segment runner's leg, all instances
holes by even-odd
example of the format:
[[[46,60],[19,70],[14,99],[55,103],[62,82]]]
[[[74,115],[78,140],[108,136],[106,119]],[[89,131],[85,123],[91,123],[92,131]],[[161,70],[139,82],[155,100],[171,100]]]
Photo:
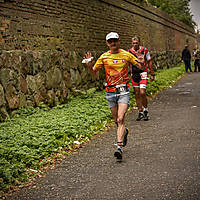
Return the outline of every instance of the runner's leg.
[[[120,142],[122,147],[123,143],[122,145],[123,142],[125,128],[125,124],[124,121],[126,112],[128,108],[128,104],[123,103],[119,103],[118,106],[118,112],[117,121],[118,125],[117,134],[117,138],[118,142]]]
[[[140,88],[140,96],[142,104],[143,107],[146,108],[147,108],[147,103],[148,105],[146,94],[146,89],[144,88]]]
[[[123,121],[124,121],[124,120],[125,114],[122,114],[123,110],[122,112],[123,108],[122,110],[120,105],[120,111],[119,108],[118,110],[119,106],[115,106],[109,109],[111,109],[111,114],[112,112],[113,119],[115,122],[117,126],[117,141],[121,143],[123,141],[125,132],[125,127],[124,122],[123,123],[123,124],[122,126],[120,122],[120,124],[117,122],[122,120],[119,118],[123,118]],[[128,108],[128,104],[124,104],[127,105],[127,109]],[[118,135],[121,135],[121,137],[118,137]],[[121,131],[123,131],[122,135],[121,132]],[[123,103],[118,103],[121,104]]]
[[[118,107],[117,122],[118,126],[117,131],[117,149],[114,154],[115,157],[119,160],[123,159],[122,158],[122,151],[123,143],[125,132],[125,126],[124,122],[125,114],[127,110],[128,106],[128,104],[124,103],[118,103]]]
[[[148,103],[146,95],[147,79],[143,79],[141,82],[140,87],[140,96],[143,108],[143,110],[144,120],[147,121],[148,119]]]
[[[114,106],[110,108],[112,115],[114,121],[118,128],[117,118],[118,116],[118,105],[117,105],[115,106]]]
[[[140,88],[140,93],[142,101],[143,107],[144,121],[147,121],[149,119],[148,112],[148,106],[147,108],[148,103],[146,95],[146,89],[142,88]]]
[[[136,98],[136,104],[138,108],[138,118],[137,116],[136,121],[140,121],[144,116],[143,114],[142,101],[140,94],[140,86],[136,86],[138,87],[133,87],[134,89],[135,94]]]
[[[141,112],[143,111],[142,107],[142,103],[140,93],[140,88],[138,87],[134,87],[134,89],[136,100],[137,108],[138,106],[138,111]]]

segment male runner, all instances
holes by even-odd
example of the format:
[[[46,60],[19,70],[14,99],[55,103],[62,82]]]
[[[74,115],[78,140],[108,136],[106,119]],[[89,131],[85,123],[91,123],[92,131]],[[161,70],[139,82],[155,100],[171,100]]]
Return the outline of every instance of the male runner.
[[[132,86],[133,86],[136,98],[136,103],[139,111],[138,116],[136,120],[139,121],[144,118],[145,121],[149,120],[148,111],[147,103],[148,105],[146,94],[147,82],[148,76],[147,71],[148,73],[147,66],[148,65],[150,69],[151,76],[150,80],[153,81],[154,79],[154,71],[152,65],[151,57],[149,52],[148,49],[142,46],[140,46],[140,38],[137,36],[136,36],[132,38],[132,48],[128,50],[128,51],[140,60],[141,58],[144,59],[144,64],[145,68],[144,71],[139,70],[134,64],[130,64],[131,70],[131,78]]]
[[[144,67],[142,63],[145,61],[138,62],[137,58],[131,54],[124,50],[119,48],[120,42],[119,35],[115,32],[111,32],[106,35],[106,43],[110,50],[104,53],[99,57],[94,66],[91,61],[86,64],[94,75],[104,66],[106,74],[106,98],[108,102],[114,120],[117,126],[117,149],[113,155],[118,159],[122,159],[122,147],[126,145],[127,141],[128,130],[125,126],[124,119],[125,121],[125,114],[127,110],[129,102],[129,84],[128,69],[129,63],[131,63],[142,70]],[[91,53],[85,53],[85,59],[91,59],[92,57]]]

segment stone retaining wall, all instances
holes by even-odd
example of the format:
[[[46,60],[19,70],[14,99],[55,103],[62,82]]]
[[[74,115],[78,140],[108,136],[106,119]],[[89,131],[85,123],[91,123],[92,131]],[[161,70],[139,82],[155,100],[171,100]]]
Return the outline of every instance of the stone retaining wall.
[[[98,80],[91,76],[86,66],[81,63],[82,57],[74,52],[66,52],[64,53],[56,51],[2,51],[0,54],[1,65],[0,66],[0,112],[3,118],[8,117],[12,112],[21,107],[28,106],[38,106],[41,101],[50,106],[54,106],[58,103],[62,103],[66,102],[68,94],[73,92],[78,89],[82,90],[86,90],[90,88],[96,88],[102,90],[105,77],[104,71],[101,70]],[[152,57],[155,70],[156,69],[168,68],[177,64],[180,60],[180,54],[176,51],[169,51],[165,52],[152,52]],[[97,53],[95,57],[100,56]]]
[[[62,103],[66,101],[68,94],[78,89],[85,90],[94,87],[101,89],[105,74],[101,70],[99,81],[97,81],[89,74],[87,69],[81,62],[84,52],[92,51],[96,59],[103,52],[107,50],[105,42],[105,35],[111,31],[115,31],[120,34],[121,42],[121,48],[128,49],[131,47],[131,38],[135,35],[139,35],[143,44],[150,50],[152,57],[155,69],[169,68],[180,62],[180,52],[186,43],[190,44],[191,50],[196,43],[196,35],[192,29],[184,24],[174,19],[165,13],[149,5],[140,6],[134,3],[134,0],[90,0],[85,1],[79,0],[2,0],[0,3],[0,110],[1,116],[6,117],[20,107],[25,106],[37,106],[41,101],[53,106],[60,102]]]

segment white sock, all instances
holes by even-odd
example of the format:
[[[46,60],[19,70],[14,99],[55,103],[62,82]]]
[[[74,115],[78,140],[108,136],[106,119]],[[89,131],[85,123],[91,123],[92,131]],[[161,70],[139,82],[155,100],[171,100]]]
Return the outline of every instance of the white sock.
[[[143,108],[143,112],[146,111],[148,112],[148,108]]]
[[[117,149],[118,149],[122,150],[122,146],[117,145]]]

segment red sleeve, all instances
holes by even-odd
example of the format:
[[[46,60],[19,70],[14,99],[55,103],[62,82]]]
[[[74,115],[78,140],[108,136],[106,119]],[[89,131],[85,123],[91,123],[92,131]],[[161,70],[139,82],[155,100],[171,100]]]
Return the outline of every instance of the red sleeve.
[[[144,51],[145,55],[149,52],[147,48],[146,47]]]

